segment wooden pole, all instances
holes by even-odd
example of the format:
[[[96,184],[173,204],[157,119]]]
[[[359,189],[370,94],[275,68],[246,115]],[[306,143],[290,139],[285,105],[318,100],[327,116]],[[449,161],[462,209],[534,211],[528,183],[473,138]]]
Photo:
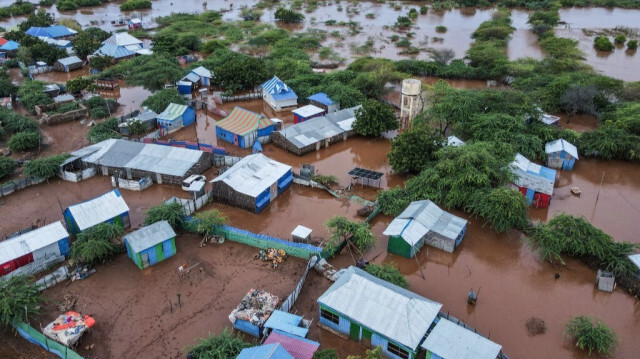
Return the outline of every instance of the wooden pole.
[[[605,174],[604,170],[601,179],[601,181],[599,187],[598,193],[597,194],[596,201],[595,201],[592,213],[591,219],[592,221],[595,214],[596,207],[598,202],[601,189]]]

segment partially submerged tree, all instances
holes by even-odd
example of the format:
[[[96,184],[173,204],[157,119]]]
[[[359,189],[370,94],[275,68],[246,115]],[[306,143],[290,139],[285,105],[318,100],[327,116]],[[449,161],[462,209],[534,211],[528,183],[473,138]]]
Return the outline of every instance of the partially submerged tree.
[[[401,133],[392,141],[391,149],[387,156],[388,156],[392,169],[398,173],[418,173],[424,169],[428,163],[434,160],[436,151],[441,148],[444,140],[441,136],[432,132],[425,126],[418,126]]]
[[[305,18],[303,14],[297,12],[283,7],[279,7],[276,11],[274,15],[276,20],[281,21],[287,23],[295,23],[302,22]]]
[[[20,320],[27,321],[32,317],[39,314],[41,304],[44,302],[44,298],[39,289],[34,284],[32,278],[20,275],[16,275],[0,280],[0,323],[7,326],[11,324],[13,320]]]
[[[565,335],[576,341],[576,347],[588,352],[589,356],[593,352],[603,355],[612,355],[619,341],[617,334],[609,327],[600,320],[593,322],[591,318],[587,316],[577,316],[571,318],[566,327]]]
[[[382,263],[381,265],[370,263],[365,268],[366,271],[374,276],[384,280],[403,288],[408,288],[408,282],[406,278],[400,271],[395,263]]]
[[[439,49],[434,48],[430,48],[427,50],[430,59],[437,63],[441,65],[448,65],[449,62],[455,58],[455,51],[449,48]]]
[[[391,107],[376,100],[368,99],[363,103],[362,107],[356,110],[355,113],[356,120],[353,125],[353,129],[359,134],[365,136],[379,136],[384,132],[397,129],[399,125],[393,109]]]
[[[528,208],[524,196],[518,191],[514,189],[506,187],[501,187],[495,189],[478,191],[472,194],[470,202],[465,209],[470,212],[485,219],[485,224],[489,224],[496,232],[505,232],[513,228],[522,229],[526,227],[528,218],[527,213]]]
[[[199,359],[222,359],[235,358],[244,349],[252,346],[253,345],[244,341],[241,336],[232,334],[234,333],[226,328],[218,335],[212,336],[210,333],[208,338],[204,338],[200,340],[200,343],[187,348],[189,355],[187,356]]]
[[[119,252],[116,244],[124,232],[123,226],[116,224],[108,223],[104,222],[87,229],[78,234],[71,247],[71,257],[85,263],[94,264],[107,260]]]
[[[335,250],[345,241],[352,244],[361,251],[367,250],[375,245],[375,237],[371,231],[368,224],[363,222],[353,222],[342,216],[334,216],[325,222],[325,225],[331,233],[329,240],[326,244],[326,249],[331,252]]]
[[[183,96],[175,89],[171,88],[172,89],[164,89],[157,92],[153,94],[143,101],[141,105],[147,107],[153,111],[157,113],[161,113],[172,103],[181,104],[185,104],[186,102]]]
[[[28,161],[24,166],[24,175],[35,178],[43,178],[47,179],[55,176],[61,165],[66,159],[70,157],[70,154],[63,153],[63,154],[40,158]]]
[[[184,228],[186,221],[186,216],[184,208],[180,202],[172,202],[170,203],[164,203],[158,206],[152,207],[148,209],[146,218],[144,224],[149,225],[164,220],[168,221],[172,228],[176,229]]]

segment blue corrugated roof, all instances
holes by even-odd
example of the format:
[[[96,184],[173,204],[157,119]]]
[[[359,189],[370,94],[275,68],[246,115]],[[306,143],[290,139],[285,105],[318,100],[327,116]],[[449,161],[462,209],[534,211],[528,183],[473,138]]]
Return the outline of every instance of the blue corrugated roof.
[[[309,330],[308,328],[304,328],[299,326],[302,320],[302,317],[279,310],[275,310],[271,315],[264,325],[266,328],[277,329],[282,331],[288,333],[301,337],[306,337]]]
[[[282,346],[280,343],[274,343],[250,348],[243,349],[236,359],[294,359]]]
[[[297,99],[297,96],[295,92],[291,91],[290,92],[274,94],[272,94],[273,99],[277,101],[282,100]]]
[[[315,101],[322,104],[326,106],[330,106],[334,103],[329,97],[326,93],[324,93],[320,92],[315,94],[308,97],[309,100]]]
[[[5,45],[0,46],[0,50],[8,51],[12,51],[17,49],[21,46],[16,42],[11,40],[4,44]]]
[[[42,27],[35,27],[31,26],[27,31],[24,32],[28,35],[35,37],[42,36],[46,37],[50,37],[49,33],[47,32],[46,28]]]
[[[294,91],[287,85],[276,76],[261,85],[264,92],[274,95],[279,94],[292,93],[295,95]]]
[[[117,59],[134,55],[134,52],[131,51],[122,46],[118,46],[113,44],[103,44],[96,52],[96,54],[115,58]]]
[[[556,173],[557,172],[553,169],[547,167],[541,166],[540,173],[539,175],[549,180],[554,181],[555,181]],[[530,173],[532,172],[527,172]]]
[[[50,37],[55,38],[68,36],[73,35],[76,33],[65,26],[61,25],[55,25],[47,28],[46,29],[49,34]]]

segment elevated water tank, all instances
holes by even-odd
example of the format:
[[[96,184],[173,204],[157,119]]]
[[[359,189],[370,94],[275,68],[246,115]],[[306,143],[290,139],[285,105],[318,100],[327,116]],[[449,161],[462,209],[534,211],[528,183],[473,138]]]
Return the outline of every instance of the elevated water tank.
[[[421,106],[420,93],[421,95],[421,81],[417,79],[405,79],[402,83],[401,113],[400,115],[401,121],[401,127],[404,128],[410,126],[411,122],[420,110]]]
[[[402,83],[402,94],[408,96],[419,96],[421,92],[421,81],[417,79],[405,79]]]

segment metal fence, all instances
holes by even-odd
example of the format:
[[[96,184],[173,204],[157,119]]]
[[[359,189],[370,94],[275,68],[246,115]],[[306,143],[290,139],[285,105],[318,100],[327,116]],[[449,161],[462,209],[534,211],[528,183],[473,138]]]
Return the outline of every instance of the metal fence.
[[[6,196],[14,192],[28,187],[34,185],[39,184],[47,180],[43,178],[21,178],[23,179],[13,180],[8,182],[0,185],[0,197]]]
[[[282,302],[279,309],[286,312],[290,312],[302,289],[306,280],[309,271],[315,264],[319,257],[313,256],[307,264],[305,271],[301,277],[293,292]]]
[[[209,192],[200,197],[196,199],[186,199],[175,197],[175,196],[164,202],[169,203],[177,202],[183,205],[185,215],[189,216],[201,208],[208,203],[212,195],[212,192]]]
[[[48,338],[28,324],[18,320],[16,320],[11,324],[21,336],[30,342],[38,345],[53,354],[54,354],[63,359],[82,359],[84,358],[71,349],[59,343]]]

